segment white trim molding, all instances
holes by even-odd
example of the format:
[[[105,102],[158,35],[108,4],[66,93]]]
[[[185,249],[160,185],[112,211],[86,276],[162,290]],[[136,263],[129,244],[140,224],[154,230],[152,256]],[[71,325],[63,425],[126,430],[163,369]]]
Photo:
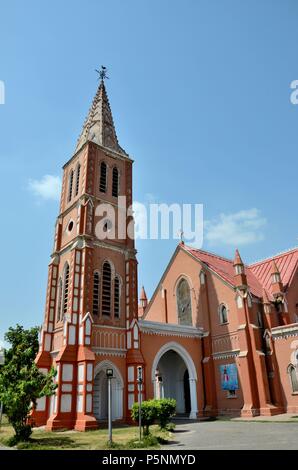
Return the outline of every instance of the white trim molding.
[[[119,349],[105,348],[91,347],[92,351],[97,355],[105,355],[122,357],[126,357],[127,351],[126,349]]]
[[[187,326],[175,324],[155,322],[144,320],[139,320],[139,325],[141,332],[148,334],[166,336],[171,336],[201,338],[205,335],[202,329],[192,326]]]
[[[240,350],[233,350],[229,351],[223,352],[212,353],[212,358],[213,356],[214,360],[226,359],[239,356],[240,352]]]
[[[289,337],[294,337],[298,336],[298,323],[294,323],[288,325],[280,326],[272,328],[271,331],[272,338],[275,340],[282,339],[286,339]]]

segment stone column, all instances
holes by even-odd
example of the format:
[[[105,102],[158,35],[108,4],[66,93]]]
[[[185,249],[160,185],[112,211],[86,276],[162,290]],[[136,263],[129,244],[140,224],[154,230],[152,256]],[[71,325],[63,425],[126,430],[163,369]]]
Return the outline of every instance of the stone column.
[[[192,378],[189,378],[190,393],[191,407],[191,411],[189,417],[189,419],[197,419],[198,408],[197,403],[197,394],[196,379]]]

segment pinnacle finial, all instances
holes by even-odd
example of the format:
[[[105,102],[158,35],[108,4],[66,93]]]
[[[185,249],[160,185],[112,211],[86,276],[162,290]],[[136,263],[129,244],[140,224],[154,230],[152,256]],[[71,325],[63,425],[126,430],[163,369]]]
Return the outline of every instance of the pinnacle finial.
[[[242,260],[238,249],[236,249],[235,254],[235,256],[233,264],[234,266],[239,265],[243,265],[243,261]]]
[[[109,79],[109,77],[107,75],[107,68],[105,66],[101,65],[101,70],[99,70],[95,69],[95,70],[99,75],[99,79],[101,79],[101,81],[104,81],[104,79]]]

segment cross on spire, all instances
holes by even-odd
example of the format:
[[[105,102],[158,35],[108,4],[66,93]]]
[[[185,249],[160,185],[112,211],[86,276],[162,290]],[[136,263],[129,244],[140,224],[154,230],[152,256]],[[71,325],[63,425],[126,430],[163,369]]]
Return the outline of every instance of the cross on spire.
[[[95,69],[95,70],[99,75],[99,79],[101,79],[101,81],[104,81],[104,79],[108,79],[109,77],[107,75],[107,68],[105,66],[101,65],[101,70],[99,70]]]

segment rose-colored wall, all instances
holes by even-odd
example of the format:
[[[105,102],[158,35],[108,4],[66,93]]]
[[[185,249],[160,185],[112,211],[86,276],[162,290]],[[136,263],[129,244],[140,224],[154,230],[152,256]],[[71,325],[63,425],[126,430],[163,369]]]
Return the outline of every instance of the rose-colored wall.
[[[297,367],[298,341],[298,337],[292,336],[287,337],[279,338],[274,341],[274,346],[276,354],[278,365],[279,370],[277,372],[280,376],[282,395],[284,403],[285,409],[289,412],[293,412],[298,413],[298,393],[294,394],[291,387],[289,375],[288,376],[287,370],[290,363]]]
[[[295,305],[298,303],[298,267],[294,275],[290,286],[288,289],[287,296],[288,308],[290,320],[291,324],[293,321],[293,323],[297,321],[296,314],[298,318],[298,306]]]
[[[179,279],[184,276],[189,282],[191,292],[193,325],[202,327],[205,331],[209,331],[207,306],[205,298],[205,292],[207,287],[209,299],[209,309],[210,315],[212,348],[215,353],[223,353],[239,348],[238,335],[237,329],[239,325],[238,316],[238,311],[235,299],[235,290],[212,272],[206,270],[205,286],[201,286],[199,274],[202,268],[200,263],[183,250],[179,250],[155,295],[146,313],[145,319],[150,321],[165,322],[165,303],[162,293],[162,288],[167,290],[168,322],[178,324],[176,300],[176,288]],[[235,357],[214,360],[215,381],[218,412],[237,414],[243,405],[242,385],[239,368],[238,372],[238,379],[240,387],[236,394],[236,398],[227,398],[227,392],[221,389],[220,365],[235,363]],[[219,307],[222,302],[228,307],[228,323],[220,325],[219,316]],[[152,347],[152,342],[147,344],[144,340],[144,358],[151,357],[155,351]],[[197,367],[200,368],[200,359],[196,350],[191,348],[191,354]],[[256,321],[258,305],[253,305],[252,320]],[[186,346],[190,343],[190,339],[184,339]],[[158,341],[159,337],[155,336],[154,341]]]
[[[201,358],[200,340],[196,338],[178,337],[174,335],[172,336],[165,336],[153,335],[145,333],[141,333],[141,348],[145,360],[145,364],[146,372],[145,370],[146,382],[146,392],[147,398],[154,398],[154,392],[152,380],[152,367],[155,357],[163,345],[171,342],[175,342],[182,346],[190,355],[194,363],[198,378],[197,383],[197,393],[198,409],[201,410],[203,405],[203,386],[202,381]]]

